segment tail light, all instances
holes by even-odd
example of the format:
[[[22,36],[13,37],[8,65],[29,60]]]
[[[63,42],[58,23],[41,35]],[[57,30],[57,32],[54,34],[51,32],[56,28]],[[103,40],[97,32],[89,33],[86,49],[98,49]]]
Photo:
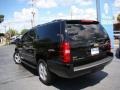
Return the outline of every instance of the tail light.
[[[106,43],[106,49],[109,51],[111,51],[111,43],[112,42],[108,41]]]
[[[70,43],[68,42],[62,42],[60,46],[60,56],[64,63],[70,63],[71,62],[71,58],[70,47]]]

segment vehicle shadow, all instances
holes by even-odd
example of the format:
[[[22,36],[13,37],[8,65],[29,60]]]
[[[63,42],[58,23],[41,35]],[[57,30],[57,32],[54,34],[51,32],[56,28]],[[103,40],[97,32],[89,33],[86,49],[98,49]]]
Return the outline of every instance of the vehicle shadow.
[[[34,75],[38,76],[38,74],[37,70],[30,67],[22,63],[22,66],[27,70]]]
[[[60,90],[78,90],[86,88],[90,86],[93,86],[99,83],[101,82],[99,81],[102,81],[105,77],[109,76],[107,75],[109,74],[103,71],[99,71],[99,72],[89,75],[82,76],[78,78],[70,79],[66,79],[60,78],[55,82],[54,82],[53,86]]]
[[[50,85],[60,90],[78,90],[86,88],[90,86],[93,86],[100,83],[100,81],[101,81],[108,76],[108,73],[107,73],[103,71],[98,71],[100,72],[97,72],[93,74],[86,75],[76,78],[72,79],[68,79],[60,78],[61,77],[57,78],[56,78],[55,82],[52,84]],[[26,65],[22,64],[24,67],[26,69],[34,75],[38,76],[37,70],[33,69]]]

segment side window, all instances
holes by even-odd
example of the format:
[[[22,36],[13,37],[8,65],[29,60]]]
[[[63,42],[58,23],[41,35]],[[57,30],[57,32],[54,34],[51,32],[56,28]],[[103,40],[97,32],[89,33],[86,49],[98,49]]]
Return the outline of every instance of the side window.
[[[60,41],[60,37],[57,35],[60,34],[60,23],[54,23],[49,25],[48,25],[47,29],[48,31],[47,32],[49,33],[48,36],[53,42],[59,42]]]
[[[33,39],[37,38],[36,37],[35,30],[33,29],[29,31],[29,36]]]
[[[22,41],[25,42],[31,42],[32,40],[28,34],[30,32],[26,32],[28,33],[24,34],[23,38],[22,36]]]
[[[26,33],[21,37],[23,38],[21,38],[24,43],[26,41],[26,37],[27,33]]]
[[[42,40],[48,40],[52,42],[59,42],[60,40],[60,38],[58,34],[60,34],[60,24],[58,23],[49,23],[51,24],[44,25],[37,28],[36,33],[39,39]]]

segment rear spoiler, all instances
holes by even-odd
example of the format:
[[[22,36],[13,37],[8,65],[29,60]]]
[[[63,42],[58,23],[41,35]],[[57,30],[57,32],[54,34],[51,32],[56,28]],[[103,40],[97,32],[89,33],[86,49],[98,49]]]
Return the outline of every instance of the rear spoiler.
[[[99,24],[99,22],[98,21],[90,20],[66,20],[66,23],[69,24]]]

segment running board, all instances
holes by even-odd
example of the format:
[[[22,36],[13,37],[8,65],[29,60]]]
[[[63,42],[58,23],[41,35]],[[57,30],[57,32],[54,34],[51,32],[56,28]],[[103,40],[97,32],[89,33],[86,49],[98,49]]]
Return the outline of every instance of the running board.
[[[32,65],[27,62],[23,60],[21,62],[34,69],[37,69],[37,67],[33,65]]]

